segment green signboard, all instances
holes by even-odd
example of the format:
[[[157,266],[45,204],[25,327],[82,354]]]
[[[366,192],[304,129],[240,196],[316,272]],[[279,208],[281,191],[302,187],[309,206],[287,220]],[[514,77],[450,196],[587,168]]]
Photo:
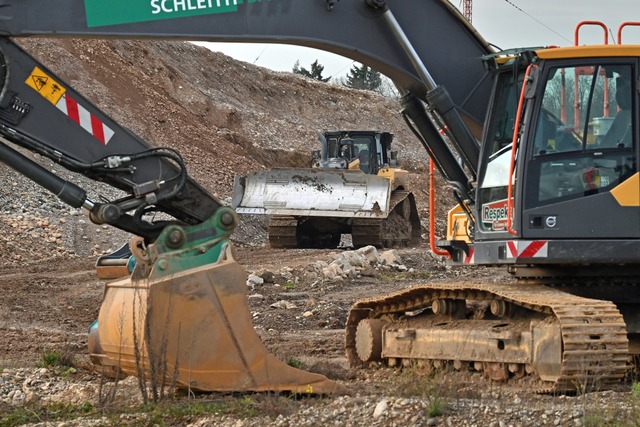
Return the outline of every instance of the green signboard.
[[[88,27],[95,27],[179,18],[193,16],[237,12],[239,5],[246,3],[256,3],[264,0],[84,0]]]

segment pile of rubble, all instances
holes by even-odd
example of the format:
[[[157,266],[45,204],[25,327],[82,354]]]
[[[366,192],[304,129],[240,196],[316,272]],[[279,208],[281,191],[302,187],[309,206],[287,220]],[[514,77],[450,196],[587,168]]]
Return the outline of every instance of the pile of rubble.
[[[281,276],[295,280],[303,280],[307,282],[337,282],[345,280],[352,280],[362,277],[374,277],[379,270],[412,271],[403,264],[400,256],[395,249],[380,252],[373,246],[366,246],[356,250],[340,252],[332,255],[332,260],[328,261],[319,260],[306,266],[304,270],[296,275],[291,268],[283,268],[277,273]],[[265,283],[273,283],[275,274],[268,270],[261,269],[248,276],[247,284],[253,291],[257,285],[261,285]]]

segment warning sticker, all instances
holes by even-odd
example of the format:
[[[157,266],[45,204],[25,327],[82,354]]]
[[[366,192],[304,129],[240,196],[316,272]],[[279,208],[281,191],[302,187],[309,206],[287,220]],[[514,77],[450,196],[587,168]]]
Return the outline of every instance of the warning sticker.
[[[29,86],[38,92],[46,99],[54,105],[58,103],[60,99],[65,93],[66,89],[57,82],[38,67],[35,68],[25,82]]]

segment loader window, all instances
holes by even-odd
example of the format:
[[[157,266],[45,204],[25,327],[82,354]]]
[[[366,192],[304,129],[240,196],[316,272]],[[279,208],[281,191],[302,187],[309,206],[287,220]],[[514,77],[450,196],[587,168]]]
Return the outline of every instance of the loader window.
[[[378,159],[371,155],[376,152],[376,141],[371,136],[357,136],[353,138],[353,146],[354,156],[353,160],[358,159],[360,160],[360,169],[365,173],[377,173],[377,165],[380,164]]]
[[[537,114],[527,175],[526,208],[534,207],[608,191],[634,174],[637,169],[634,144],[633,111],[632,65],[615,64],[582,64],[578,66],[551,69],[547,76],[541,104]]]

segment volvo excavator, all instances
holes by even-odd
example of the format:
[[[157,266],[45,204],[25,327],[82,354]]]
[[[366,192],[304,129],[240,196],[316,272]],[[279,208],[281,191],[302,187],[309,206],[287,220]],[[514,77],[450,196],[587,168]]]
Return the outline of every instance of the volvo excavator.
[[[446,239],[434,241],[434,249],[449,255],[451,264],[505,266],[513,275],[513,284],[466,282],[418,285],[401,292],[355,302],[346,321],[346,353],[356,367],[379,363],[428,369],[450,363],[458,369],[479,370],[496,381],[522,378],[540,391],[559,392],[610,386],[628,374],[629,360],[639,354],[640,175],[638,171],[640,46],[612,45],[553,47],[495,51],[447,0],[384,1],[380,0],[4,0],[0,1],[0,135],[0,158],[74,207],[85,207],[94,222],[120,228],[138,236],[130,245],[137,262],[131,277],[107,284],[98,322],[90,334],[90,354],[97,363],[140,375],[164,375],[182,386],[203,390],[285,390],[315,393],[338,392],[339,385],[321,376],[292,369],[269,355],[251,326],[244,290],[245,273],[235,260],[228,240],[237,216],[190,179],[178,152],[148,145],[100,111],[48,69],[15,45],[10,37],[106,37],[285,43],[323,49],[366,64],[391,78],[401,92],[401,112],[459,202],[450,212]],[[19,153],[16,146],[39,153],[75,172],[124,190],[128,196],[112,201],[90,201],[83,189],[56,176]]]
[[[409,173],[397,167],[397,152],[391,152],[393,133],[361,130],[357,131],[329,131],[319,134],[321,149],[312,153],[312,169],[279,168],[251,173],[235,179],[233,200],[232,205],[238,214],[270,214],[269,229],[269,243],[272,248],[335,248],[339,245],[343,234],[351,234],[351,245],[356,248],[371,245],[379,247],[412,246],[419,244],[421,235],[421,226],[414,195],[410,190]]]

